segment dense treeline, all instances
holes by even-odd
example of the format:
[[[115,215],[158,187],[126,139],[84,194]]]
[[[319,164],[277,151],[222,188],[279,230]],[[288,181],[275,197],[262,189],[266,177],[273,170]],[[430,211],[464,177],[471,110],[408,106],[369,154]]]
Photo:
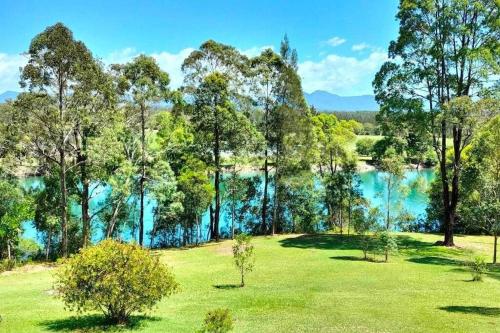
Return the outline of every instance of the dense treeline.
[[[358,132],[358,134],[375,135],[381,135],[381,131],[378,126],[377,121],[377,116],[378,112],[374,111],[334,111],[330,113],[334,115],[340,120],[354,120],[362,124],[363,126]]]
[[[75,40],[70,30],[60,23],[48,28],[33,39],[27,52],[28,64],[21,70],[21,86],[26,89],[16,100],[2,106],[1,151],[3,202],[13,204],[2,209],[1,257],[11,258],[18,250],[23,221],[30,219],[43,241],[43,254],[46,259],[68,255],[97,240],[105,238],[122,238],[127,232],[141,245],[158,246],[182,245],[202,241],[202,216],[208,209],[210,213],[209,238],[216,240],[243,232],[258,234],[271,234],[283,232],[311,232],[349,225],[353,209],[362,204],[355,174],[356,158],[345,149],[346,142],[353,140],[360,124],[352,120],[339,120],[333,115],[314,115],[305,102],[297,69],[297,54],[285,36],[278,54],[268,48],[255,58],[245,57],[233,47],[209,40],[187,57],[181,67],[186,77],[183,86],[176,90],[170,89],[168,73],[162,71],[153,58],[142,55],[125,64],[104,65],[92,55],[83,42]],[[221,230],[221,209],[226,206],[231,213],[231,230]],[[21,188],[19,178],[28,173],[39,175],[38,182],[32,186]],[[264,177],[247,177],[242,171],[252,164],[260,168]],[[145,230],[145,217],[150,213],[153,218],[153,228],[148,234]],[[169,110],[158,109],[159,102],[173,105]],[[321,186],[316,184],[314,169],[319,169]]]

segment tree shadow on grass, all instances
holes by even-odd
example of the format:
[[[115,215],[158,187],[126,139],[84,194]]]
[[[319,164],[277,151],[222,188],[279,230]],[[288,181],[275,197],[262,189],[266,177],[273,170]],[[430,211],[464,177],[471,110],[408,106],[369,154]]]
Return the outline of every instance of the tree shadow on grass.
[[[282,247],[290,247],[308,249],[337,250],[351,250],[360,249],[359,245],[361,237],[357,235],[352,235],[320,234],[308,234],[295,237],[283,239],[279,241]]]
[[[50,320],[41,322],[39,325],[50,331],[59,332],[73,332],[73,331],[85,333],[110,332],[118,332],[136,330],[143,327],[145,321],[156,321],[160,320],[159,318],[140,315],[131,317],[128,323],[123,325],[119,325],[111,323],[103,316],[94,314],[94,315],[77,316],[56,320]]]
[[[361,257],[353,256],[333,256],[329,258],[332,259],[337,260],[354,261],[368,261]]]
[[[229,290],[234,289],[241,288],[241,285],[239,284],[219,284],[217,285],[213,285],[214,288],[224,290]]]
[[[425,257],[414,257],[407,259],[407,261],[420,264],[436,265],[455,266],[463,266],[466,264],[464,261],[451,258],[443,257],[431,256],[427,256]]]
[[[367,262],[376,263],[384,263],[384,261],[382,260],[378,260],[375,258],[369,257],[365,259],[363,257],[351,256],[333,256],[329,258],[332,259],[336,260],[355,261]]]
[[[500,308],[498,307],[492,307],[470,306],[445,306],[443,307],[439,307],[440,310],[443,310],[449,312],[458,313],[475,314],[494,317],[500,316]]]
[[[279,241],[282,247],[291,247],[307,249],[339,250],[356,250],[361,248],[361,242],[364,238],[359,235],[318,234],[306,234],[291,238],[286,238]],[[419,252],[424,250],[432,252],[433,248],[436,251],[440,251],[440,247],[436,247],[432,242],[424,242],[405,235],[396,235],[398,246],[402,249],[411,249]]]

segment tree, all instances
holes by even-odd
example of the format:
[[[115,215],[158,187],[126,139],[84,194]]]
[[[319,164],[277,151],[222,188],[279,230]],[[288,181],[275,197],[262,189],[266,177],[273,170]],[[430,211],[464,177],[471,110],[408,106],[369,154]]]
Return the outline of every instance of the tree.
[[[497,249],[498,237],[500,233],[500,121],[500,116],[498,115],[488,122],[479,132],[466,155],[465,163],[461,183],[464,198],[458,209],[461,217],[465,222],[469,229],[477,230],[478,229],[491,235],[494,237],[493,263],[497,263]]]
[[[285,202],[287,177],[293,177],[298,174],[311,177],[313,173],[309,173],[315,152],[312,148],[314,140],[313,123],[310,113],[305,101],[301,85],[300,77],[297,73],[297,51],[291,48],[287,36],[281,41],[280,54],[283,64],[280,68],[276,91],[277,104],[270,115],[271,130],[273,134],[272,140],[268,144],[274,158],[273,162],[275,170],[274,175],[273,216],[271,230],[271,235],[282,231],[286,220],[286,211]]]
[[[272,128],[273,114],[276,110],[278,102],[278,87],[281,69],[284,65],[281,57],[270,49],[266,49],[258,56],[250,60],[251,74],[253,92],[256,100],[259,106],[263,107],[264,113],[260,126],[265,141],[264,148],[264,164],[263,168],[264,176],[264,184],[261,213],[261,232],[266,234],[268,227],[268,209],[269,175],[270,167],[269,163],[271,146],[274,139],[274,134]]]
[[[221,200],[220,186],[222,173],[220,156],[222,151],[230,152],[236,148],[238,142],[234,138],[240,126],[248,128],[249,122],[245,116],[236,112],[244,99],[243,88],[247,69],[248,59],[242,55],[233,47],[210,40],[202,44],[199,49],[192,52],[183,62],[182,69],[185,75],[183,90],[194,98],[194,102],[189,110],[196,134],[196,139],[202,150],[201,154],[204,158],[204,162],[210,167],[210,173],[213,174],[215,194],[215,208],[210,205],[211,233],[211,238],[218,241],[220,237],[219,231]]]
[[[75,110],[75,125],[73,129],[73,136],[72,145],[74,146],[76,161],[79,171],[79,179],[81,190],[79,193],[81,204],[82,234],[82,246],[85,247],[89,244],[91,236],[91,227],[92,219],[96,214],[90,214],[90,202],[95,189],[100,186],[104,186],[104,183],[96,181],[99,177],[100,170],[95,167],[94,160],[89,159],[90,146],[93,142],[92,138],[99,136],[103,130],[102,124],[106,124],[110,127],[115,119],[116,92],[112,78],[109,74],[105,73],[100,62],[94,60],[85,64],[86,68],[78,73],[79,82],[73,86],[73,95],[69,102],[68,107]],[[91,189],[91,180],[95,181],[94,182]]]
[[[59,270],[57,274],[55,287],[60,297],[68,308],[80,312],[91,310],[102,311],[110,321],[121,324],[126,322],[133,312],[143,312],[150,309],[159,301],[175,292],[179,286],[169,268],[160,262],[158,257],[154,257],[147,251],[136,245],[123,244],[113,240],[105,240],[95,246],[85,248],[78,254],[69,259]]]
[[[387,230],[379,233],[377,238],[378,248],[379,252],[383,253],[385,259],[383,261],[388,262],[390,252],[391,253],[397,252],[398,248],[396,240],[392,234],[388,231]]]
[[[22,223],[33,217],[33,209],[31,201],[15,183],[6,179],[0,179],[0,259],[5,252],[7,259],[11,260],[13,256],[13,252],[19,241],[20,236],[22,232]]]
[[[244,287],[245,283],[244,279],[246,274],[247,273],[252,271],[254,266],[254,247],[251,241],[251,237],[245,234],[238,234],[235,239],[235,243],[233,246],[233,255],[235,264],[239,271],[241,276],[241,287]]]
[[[393,196],[394,192],[402,192],[401,181],[404,177],[404,164],[402,159],[391,147],[386,153],[380,164],[380,170],[384,172],[384,178],[386,185],[386,197],[385,204],[386,212],[385,227],[387,231],[389,231],[392,223],[391,216],[391,209],[393,205]]]
[[[438,159],[442,192],[443,220],[445,234],[444,245],[453,246],[453,231],[459,199],[459,184],[461,165],[461,153],[469,143],[470,136],[469,129],[460,122],[450,122],[446,114],[450,108],[449,104],[455,97],[476,96],[498,75],[498,48],[499,42],[498,5],[495,1],[487,0],[456,1],[450,0],[401,0],[397,16],[400,23],[399,35],[396,41],[391,42],[389,49],[390,60],[381,67],[373,82],[377,100],[381,105],[381,112],[393,126],[410,127],[415,123],[422,121],[432,139],[432,144]],[[447,138],[451,132],[454,162],[447,165]],[[469,114],[462,114],[467,125]]]
[[[228,79],[221,73],[216,72],[207,76],[194,93],[195,99],[194,104],[192,109],[191,120],[198,135],[194,137],[198,142],[200,146],[204,147],[205,155],[209,157],[207,163],[213,170],[214,178],[215,200],[215,207],[211,237],[217,241],[220,237],[219,225],[221,202],[221,192],[220,187],[222,176],[221,152],[232,153],[236,152],[243,147],[248,146],[250,140],[255,133],[252,129],[252,126],[246,117],[242,114],[237,112],[233,103],[229,100],[230,96],[229,85]]]
[[[160,69],[154,58],[143,55],[140,55],[131,62],[124,65],[114,65],[114,69],[120,74],[118,86],[121,92],[131,99],[134,105],[138,110],[140,129],[141,155],[141,175],[139,179],[140,210],[139,221],[139,244],[143,246],[144,230],[144,214],[145,184],[147,179],[146,170],[147,166],[146,125],[149,110],[151,103],[169,99],[169,92],[168,85],[170,81],[168,74]]]
[[[83,81],[82,74],[93,61],[91,53],[82,42],[74,40],[71,31],[61,23],[57,23],[36,36],[31,42],[28,52],[28,63],[21,71],[21,86],[29,88],[29,93],[21,94],[16,104],[28,121],[26,125],[30,128],[25,131],[29,134],[30,151],[34,151],[40,158],[40,162],[52,164],[58,168],[61,194],[59,206],[59,214],[61,222],[62,242],[62,256],[68,256],[68,216],[67,211],[68,191],[67,186],[68,156],[75,151],[69,141],[75,128],[76,118],[71,105],[76,99],[74,87]]]
[[[356,152],[361,155],[366,156],[370,156],[372,152],[373,146],[375,142],[375,140],[371,138],[360,138],[360,139],[356,141]]]
[[[367,207],[359,206],[353,211],[353,226],[354,230],[357,234],[361,236],[360,246],[363,252],[364,258],[366,261],[368,258],[368,253],[373,247],[374,243],[370,234],[371,232],[375,232],[377,229],[380,213],[379,209],[375,207],[371,208],[367,211]]]

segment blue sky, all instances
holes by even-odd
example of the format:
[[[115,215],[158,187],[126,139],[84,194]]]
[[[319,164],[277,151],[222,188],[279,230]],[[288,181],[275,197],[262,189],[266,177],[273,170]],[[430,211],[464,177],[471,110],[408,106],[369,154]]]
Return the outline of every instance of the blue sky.
[[[371,83],[374,74],[386,58],[387,44],[397,36],[397,23],[394,17],[397,9],[397,0],[266,1],[262,0],[255,1],[115,1],[28,1],[0,0],[0,92],[7,90],[19,90],[17,83],[18,67],[23,65],[25,58],[20,54],[27,50],[31,39],[49,25],[62,22],[72,29],[76,38],[85,42],[95,55],[107,63],[124,62],[141,53],[152,55],[171,76],[174,88],[183,81],[179,66],[186,55],[208,38],[232,45],[248,55],[255,55],[264,47],[279,48],[279,42],[286,32],[299,55],[299,72],[302,78],[304,90],[308,92],[319,89],[342,95],[372,94]]]

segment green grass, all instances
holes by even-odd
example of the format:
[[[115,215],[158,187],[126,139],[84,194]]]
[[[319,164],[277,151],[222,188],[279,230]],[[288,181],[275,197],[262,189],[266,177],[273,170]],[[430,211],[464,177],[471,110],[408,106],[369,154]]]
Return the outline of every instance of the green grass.
[[[51,294],[53,270],[40,270],[25,268],[12,273],[0,275],[0,332],[14,333],[47,332],[96,332],[109,331],[142,332],[193,332],[200,327],[205,314],[210,309],[227,306],[235,319],[235,332],[479,332],[500,332],[500,268],[496,267],[482,282],[470,282],[471,276],[462,264],[477,252],[491,257],[492,237],[457,237],[457,248],[448,249],[431,245],[442,236],[417,234],[399,234],[400,254],[390,258],[390,263],[369,262],[360,260],[362,253],[356,249],[357,237],[335,235],[255,237],[256,259],[255,271],[248,276],[246,288],[236,287],[239,278],[232,261],[230,240],[197,248],[157,251],[158,255],[172,267],[181,286],[181,292],[161,302],[155,310],[143,317],[135,317],[130,327],[107,327],[98,313],[78,317],[64,310],[62,303]]]

